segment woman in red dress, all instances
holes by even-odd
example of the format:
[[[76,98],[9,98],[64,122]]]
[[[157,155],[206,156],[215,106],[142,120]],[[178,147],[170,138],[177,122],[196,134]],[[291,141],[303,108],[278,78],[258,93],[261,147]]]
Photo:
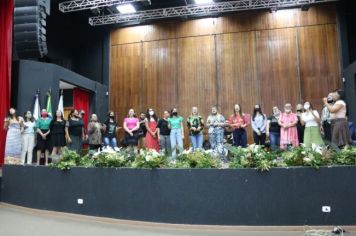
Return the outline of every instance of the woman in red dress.
[[[158,119],[155,113],[152,108],[149,108],[147,112],[146,126],[147,130],[146,137],[146,148],[148,149],[152,149],[158,151],[159,151],[159,129],[157,129]]]

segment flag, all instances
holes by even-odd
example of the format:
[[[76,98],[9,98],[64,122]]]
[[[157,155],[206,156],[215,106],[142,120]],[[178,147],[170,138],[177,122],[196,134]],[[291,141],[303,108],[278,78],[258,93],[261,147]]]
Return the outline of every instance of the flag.
[[[35,96],[35,100],[33,113],[33,117],[37,120],[40,116],[40,110],[41,112],[39,101],[39,91],[38,91]]]
[[[51,98],[51,90],[49,90],[47,94],[47,105],[46,109],[49,117],[52,118],[52,113]]]
[[[63,91],[62,89],[61,94],[59,101],[57,110],[61,111],[62,113],[63,114],[64,114],[63,99]]]

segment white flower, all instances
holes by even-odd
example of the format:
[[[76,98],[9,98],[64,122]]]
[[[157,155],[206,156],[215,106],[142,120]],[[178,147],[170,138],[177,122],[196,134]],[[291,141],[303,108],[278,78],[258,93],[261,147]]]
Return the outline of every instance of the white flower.
[[[312,143],[312,150],[320,154],[324,153],[323,152],[323,147],[319,145]]]
[[[311,159],[307,157],[305,157],[304,156],[303,161],[307,163],[311,161]]]
[[[104,153],[112,153],[113,154],[117,152],[113,151],[115,150],[110,147],[104,147],[102,151]]]
[[[190,154],[191,153],[191,149],[187,149],[189,150],[183,150],[182,154]]]
[[[153,158],[151,156],[147,155],[146,154],[145,159],[147,162],[151,160]]]
[[[207,154],[211,154],[214,153],[214,150],[210,149],[206,150],[203,151]]]

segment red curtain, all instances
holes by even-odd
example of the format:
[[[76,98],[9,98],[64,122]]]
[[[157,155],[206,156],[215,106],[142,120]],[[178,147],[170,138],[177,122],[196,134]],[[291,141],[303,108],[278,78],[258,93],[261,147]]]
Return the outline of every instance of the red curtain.
[[[6,116],[8,110],[10,105],[11,87],[11,76],[12,54],[12,40],[13,18],[13,0],[0,0],[0,89],[1,93],[0,108],[0,118],[1,122],[0,133],[0,166],[2,166],[4,162],[4,153],[6,137],[6,133],[3,128],[4,117]]]
[[[83,90],[79,88],[74,88],[73,91],[73,105],[74,109],[80,110],[84,110],[85,112],[84,121],[85,127],[87,127],[89,116],[89,92],[85,90]]]

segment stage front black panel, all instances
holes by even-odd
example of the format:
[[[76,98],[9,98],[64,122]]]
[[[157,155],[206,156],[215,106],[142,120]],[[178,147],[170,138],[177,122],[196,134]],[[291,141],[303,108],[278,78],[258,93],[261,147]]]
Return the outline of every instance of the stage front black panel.
[[[356,225],[356,190],[355,186],[356,174],[356,166],[323,167],[317,170],[310,167],[274,168],[268,172],[261,172],[255,169],[142,169],[120,168],[76,168],[66,171],[40,166],[9,166],[5,165],[3,173],[3,202],[34,208],[105,217],[143,221],[186,224],[221,225]],[[322,206],[330,206],[332,211],[328,213],[322,212]],[[77,199],[83,199],[84,204],[78,204]]]

